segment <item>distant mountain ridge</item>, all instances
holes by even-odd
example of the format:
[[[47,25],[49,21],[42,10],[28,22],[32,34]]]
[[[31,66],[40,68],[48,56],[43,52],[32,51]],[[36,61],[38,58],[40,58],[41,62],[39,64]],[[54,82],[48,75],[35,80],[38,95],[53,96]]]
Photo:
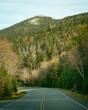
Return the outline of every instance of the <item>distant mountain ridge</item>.
[[[50,17],[42,16],[36,16],[23,21],[12,26],[8,28],[1,30],[0,31],[0,41],[5,43],[6,41],[8,46],[8,48],[10,44],[10,47],[7,52],[11,52],[7,54],[13,55],[14,60],[12,64],[11,62],[11,58],[9,56],[8,59],[8,63],[4,63],[6,62],[5,59],[7,55],[3,52],[2,50],[3,54],[0,53],[0,60],[2,57],[3,61],[0,65],[4,65],[8,71],[13,70],[13,74],[18,74],[20,78],[25,78],[23,79],[25,80],[29,80],[33,78],[32,72],[36,71],[42,66],[41,64],[46,61],[48,62],[53,60],[53,58],[57,57],[59,61],[60,57],[61,54],[62,56],[62,53],[68,52],[68,53],[74,48],[78,47],[80,43],[81,42],[85,39],[87,39],[87,35],[88,35],[87,31],[88,23],[88,13],[82,13],[84,14],[80,14],[72,16],[71,16],[61,19],[54,19]],[[1,48],[5,48],[5,47],[2,42],[2,44],[0,44],[3,47]],[[41,72],[37,74],[39,75],[43,73]],[[10,66],[10,62],[13,66],[12,67]],[[17,62],[16,63],[15,61],[15,57],[16,59]],[[16,66],[16,69],[11,69],[14,68],[15,68]],[[49,67],[50,66],[46,67],[49,68]],[[13,64],[15,63],[16,65]],[[8,64],[9,66],[6,65]],[[17,60],[18,58],[18,61]],[[56,63],[56,60],[55,61]],[[19,61],[19,64],[18,62]],[[22,76],[23,74],[23,77]]]
[[[20,35],[24,35],[30,32],[30,33],[41,30],[42,27],[42,30],[46,30],[47,28],[51,26],[51,27],[55,24],[53,23],[57,21],[52,18],[43,16],[36,16],[31,18],[30,18],[21,22],[14,25],[10,27],[0,31],[0,32],[2,35],[4,30],[4,34],[6,32],[5,36],[6,36],[8,32],[9,35],[9,31],[11,35],[16,34]]]

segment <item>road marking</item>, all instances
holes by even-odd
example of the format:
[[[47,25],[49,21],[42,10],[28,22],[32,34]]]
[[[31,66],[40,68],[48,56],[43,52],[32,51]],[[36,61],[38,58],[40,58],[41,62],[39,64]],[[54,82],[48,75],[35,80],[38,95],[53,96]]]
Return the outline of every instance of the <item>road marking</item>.
[[[63,93],[58,90],[58,92],[64,96],[71,101],[75,103],[85,109],[88,110],[88,108],[74,100],[70,98]]]
[[[16,100],[12,102],[1,108],[0,110],[2,110],[9,106],[10,105],[12,105],[14,103],[19,101],[20,100]],[[8,109],[7,108],[7,110],[8,110]]]
[[[45,110],[45,95],[43,91],[42,96],[40,107],[40,110]]]

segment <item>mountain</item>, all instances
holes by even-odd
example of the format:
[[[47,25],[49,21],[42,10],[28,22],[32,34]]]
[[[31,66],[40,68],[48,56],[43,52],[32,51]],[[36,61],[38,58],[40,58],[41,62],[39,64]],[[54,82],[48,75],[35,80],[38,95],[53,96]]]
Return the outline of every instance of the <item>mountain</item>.
[[[14,37],[29,35],[35,32],[35,34],[38,30],[38,32],[41,31],[46,31],[47,29],[47,28],[51,27],[51,28],[56,26],[56,22],[58,21],[50,17],[42,16],[36,16],[34,17],[21,22],[10,27],[0,31],[1,35],[9,37],[11,37],[16,36]]]
[[[36,78],[42,77],[46,77],[48,73],[52,73],[51,70],[56,74],[52,75],[57,79],[59,74],[59,80],[65,75],[62,75],[68,71],[76,71],[76,73],[78,73],[81,78],[88,77],[87,73],[88,57],[87,59],[88,51],[88,24],[88,13],[83,13],[77,15],[71,16],[61,19],[54,19],[50,17],[42,16],[37,16],[28,19],[12,26],[8,28],[1,30],[0,31],[0,66],[4,65],[9,74],[17,75],[19,79],[29,81],[33,80]],[[71,70],[68,68],[74,68],[77,70],[71,69]],[[52,68],[52,66],[55,62],[55,64]],[[67,68],[69,69],[67,71],[66,67]],[[54,72],[57,70],[57,73]],[[53,68],[53,67],[57,67],[55,68],[57,69]]]

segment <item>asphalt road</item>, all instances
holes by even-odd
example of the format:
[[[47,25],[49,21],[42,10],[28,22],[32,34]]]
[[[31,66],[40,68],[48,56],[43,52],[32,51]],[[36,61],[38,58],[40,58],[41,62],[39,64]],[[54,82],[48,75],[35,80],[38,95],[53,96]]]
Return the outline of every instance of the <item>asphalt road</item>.
[[[74,99],[74,98],[64,91],[56,89],[46,88],[19,88],[22,90],[26,90],[28,92],[25,96],[20,98],[20,99],[9,101],[0,102],[0,110],[88,110],[88,103],[85,103],[80,101],[80,102]]]

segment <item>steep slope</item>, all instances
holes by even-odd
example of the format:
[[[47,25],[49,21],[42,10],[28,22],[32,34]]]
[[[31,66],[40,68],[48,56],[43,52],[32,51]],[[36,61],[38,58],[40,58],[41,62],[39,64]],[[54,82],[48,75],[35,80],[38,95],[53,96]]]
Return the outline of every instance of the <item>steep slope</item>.
[[[42,65],[40,65],[44,62],[50,62],[54,57],[58,57],[58,58],[63,55],[63,53],[72,51],[72,49],[76,49],[81,46],[80,41],[81,43],[85,40],[84,39],[88,40],[87,35],[88,35],[87,31],[88,27],[88,13],[83,13],[85,14],[81,14],[68,17],[64,18],[60,20],[56,20],[49,17],[41,16],[36,16],[32,18],[26,20],[15,25],[0,31],[0,48],[1,52],[3,49],[4,59],[2,62],[2,58],[1,57],[1,62],[5,64],[2,64],[9,70],[9,67],[11,68],[10,69],[9,73],[13,73],[11,72],[14,71],[14,75],[17,71],[17,73],[22,80],[28,80],[33,79],[33,77],[32,73],[40,75],[40,72],[36,72],[40,70],[41,70]],[[6,42],[8,42],[8,44],[9,45],[5,46],[2,44],[2,39],[5,43],[3,44],[7,44]],[[17,66],[15,70],[14,69],[17,64]],[[47,68],[49,68],[49,65],[47,65]],[[10,66],[8,66],[8,61]],[[0,52],[1,56],[3,55]],[[5,40],[6,38],[7,40],[7,41]],[[9,48],[6,47],[10,46],[9,47]],[[9,60],[9,61],[7,60],[8,58]],[[4,51],[7,50],[9,51]],[[12,53],[14,54],[9,54]],[[46,70],[45,68],[44,71]]]

